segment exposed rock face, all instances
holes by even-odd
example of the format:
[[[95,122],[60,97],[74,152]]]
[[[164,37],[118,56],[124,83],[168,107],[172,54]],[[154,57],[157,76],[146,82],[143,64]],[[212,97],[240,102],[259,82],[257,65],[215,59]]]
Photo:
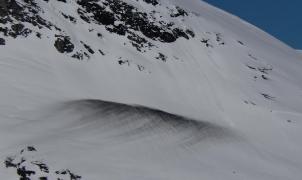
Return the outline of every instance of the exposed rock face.
[[[5,45],[5,39],[1,38],[0,39],[0,45]]]
[[[15,168],[17,174],[20,178],[20,180],[37,180],[35,179],[43,180],[47,180],[51,177],[57,180],[80,180],[82,177],[74,173],[68,169],[58,170],[52,170],[46,163],[39,160],[38,159],[37,154],[37,150],[36,148],[32,146],[28,146],[20,151],[21,152],[15,155],[16,156],[7,157],[5,161],[4,162],[5,167],[8,168]]]
[[[141,11],[136,7],[126,1],[120,0],[78,0],[72,5],[76,4],[77,13],[81,20],[87,23],[97,24],[104,27],[109,32],[121,36],[125,36],[133,47],[140,52],[146,52],[146,50],[151,50],[154,46],[152,41],[159,41],[165,43],[172,43],[181,38],[189,39],[194,37],[192,36],[193,30],[183,29],[176,26],[174,22],[169,22],[156,18],[156,11],[148,12]],[[14,38],[21,37],[27,37],[34,33],[39,39],[43,39],[44,35],[40,30],[45,28],[51,31],[56,31],[54,33],[62,37],[55,37],[55,47],[59,53],[71,53],[76,47],[71,42],[70,36],[53,22],[43,16],[45,12],[38,4],[42,3],[35,0],[11,0],[9,1],[1,1],[0,6],[0,32],[4,37],[2,38],[1,45],[5,45],[5,36]],[[90,57],[93,51],[87,47],[91,45],[86,44],[82,50],[74,53],[71,57],[79,59],[83,59],[83,57]],[[179,7],[172,9],[167,7],[167,11],[170,12],[170,16],[176,18],[182,16],[188,16],[187,12]],[[61,12],[62,17],[76,25],[79,20],[77,18],[68,14]],[[160,5],[159,0],[137,0],[155,7]],[[65,0],[56,0],[61,3],[71,3]],[[44,0],[44,2],[49,3],[49,0]],[[33,26],[28,26],[29,24]]]
[[[187,33],[183,29],[173,27],[174,23],[170,22],[158,21],[150,21],[150,19],[156,19],[153,14],[148,14],[145,12],[141,12],[133,6],[123,1],[119,0],[90,1],[82,0],[78,0],[77,3],[84,9],[77,9],[83,19],[88,22],[94,21],[98,23],[106,26],[107,30],[114,33],[121,35],[134,31],[139,31],[147,37],[151,39],[156,40],[167,43],[175,42],[178,38],[183,37],[189,39]],[[177,7],[177,13],[170,16],[175,17],[188,15],[189,14],[179,7]],[[147,3],[154,5],[154,6],[158,4],[158,1],[150,0],[143,0]],[[92,12],[93,17],[89,19],[87,14]],[[120,24],[118,25],[114,25],[117,20]],[[101,6],[99,2],[103,2]]]
[[[155,5],[154,6],[159,4],[159,1],[157,0],[142,0],[145,2],[149,4]]]
[[[136,0],[137,2],[142,3],[148,6],[148,10],[144,10],[124,0],[78,0],[74,1],[58,0],[51,1],[47,0],[40,1],[34,0],[8,0],[0,2],[0,45],[6,45],[11,39],[24,38],[30,37],[49,42],[52,48],[54,47],[58,53],[62,53],[70,57],[80,60],[88,60],[98,52],[104,57],[109,53],[104,53],[99,47],[94,47],[85,39],[74,39],[74,36],[68,33],[65,26],[49,17],[47,7],[50,3],[54,4],[58,3],[63,6],[72,6],[74,10],[73,14],[59,10],[58,13],[59,18],[75,28],[81,24],[85,24],[87,27],[92,26],[95,28],[88,28],[89,33],[96,35],[102,40],[104,32],[99,31],[99,28],[108,32],[112,37],[117,36],[124,39],[123,45],[129,44],[135,50],[141,53],[153,52],[155,59],[161,59],[164,63],[169,58],[155,45],[159,43],[170,44],[174,43],[179,39],[189,40],[195,38],[195,33],[190,27],[180,26],[178,22],[182,21],[190,14],[183,9],[177,6],[161,6],[166,9],[165,18],[156,10],[162,5],[160,0]],[[142,65],[136,63],[140,71],[142,70]],[[157,57],[160,52],[163,56]]]
[[[59,52],[62,53],[71,53],[73,51],[74,47],[74,46],[71,42],[69,37],[67,36],[58,36],[57,40],[56,40],[54,45]]]
[[[24,24],[21,23],[28,23],[40,29],[44,28],[53,29],[51,28],[55,26],[54,25],[48,21],[42,18],[39,13],[43,12],[43,10],[39,7],[35,1],[36,0],[30,0],[22,1],[22,4],[15,0],[11,0],[7,1],[3,1],[0,5],[0,24],[12,24],[12,28],[0,28],[0,32],[7,36],[11,31],[16,33],[17,35],[15,36],[21,35],[23,34],[18,33],[19,32],[24,29]],[[19,24],[14,24],[17,22]]]

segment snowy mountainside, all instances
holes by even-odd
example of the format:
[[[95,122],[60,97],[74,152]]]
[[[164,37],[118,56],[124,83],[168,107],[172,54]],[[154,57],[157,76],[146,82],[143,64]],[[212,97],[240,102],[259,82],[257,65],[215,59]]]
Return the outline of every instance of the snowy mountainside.
[[[302,63],[301,58],[296,51],[257,28],[229,14],[198,0],[74,0],[0,0],[0,79],[1,83],[0,104],[0,157],[7,165],[0,168],[0,179],[15,179],[22,177],[33,179],[45,178],[52,179],[131,179],[273,179],[300,179],[302,163],[301,123],[302,113]],[[17,151],[35,148],[34,155],[24,155]],[[49,168],[47,173],[44,166]]]

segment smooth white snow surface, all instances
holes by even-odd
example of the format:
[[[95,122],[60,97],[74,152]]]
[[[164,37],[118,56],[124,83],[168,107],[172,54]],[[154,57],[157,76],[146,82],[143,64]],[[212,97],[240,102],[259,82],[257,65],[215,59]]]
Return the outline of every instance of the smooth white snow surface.
[[[86,25],[77,24],[77,29],[58,16],[56,12],[67,7],[59,2],[39,2],[40,6],[45,8],[48,17],[65,27],[64,31],[72,35],[74,39],[85,39],[93,47],[100,47],[106,52],[106,56],[94,55],[87,61],[79,61],[58,53],[53,47],[53,39],[18,38],[10,41],[0,48],[0,160],[15,154],[24,147],[31,145],[38,149],[39,156],[51,166],[59,169],[68,167],[87,180],[198,180],[202,179],[211,180],[226,179],[233,180],[300,180],[302,176],[302,60],[296,51],[251,25],[237,18],[198,0],[171,0],[163,2],[162,6],[176,4],[192,13],[178,24],[192,28],[196,34],[196,38],[188,40],[182,38],[171,44],[157,43],[158,48],[169,57],[167,62],[158,61],[152,56],[152,52],[140,53],[121,43],[124,38],[107,33],[104,29],[98,28],[105,35],[102,41],[88,34]],[[120,57],[131,59],[135,63],[141,63],[149,71],[141,72],[134,67],[117,65],[116,60]],[[14,170],[0,166],[0,179],[13,180],[18,178]],[[128,0],[146,12],[151,5]],[[210,49],[200,42],[202,37],[210,39],[214,47]],[[226,45],[220,46],[216,40],[215,33],[220,33]],[[167,112],[178,116],[143,108],[136,108],[131,105],[136,105]],[[74,12],[71,5],[67,12]],[[91,24],[91,28],[98,29],[96,25]],[[172,58],[177,56],[179,61]]]

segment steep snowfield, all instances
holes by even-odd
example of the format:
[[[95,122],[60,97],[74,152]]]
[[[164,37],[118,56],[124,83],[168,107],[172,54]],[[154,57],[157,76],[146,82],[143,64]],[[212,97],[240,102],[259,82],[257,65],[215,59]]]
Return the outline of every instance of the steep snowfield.
[[[5,35],[4,28],[21,21],[12,15],[12,20],[1,24],[0,38],[5,39],[5,45],[0,45],[0,160],[4,162],[8,157],[13,156],[14,162],[23,157],[26,161],[15,167],[0,166],[0,179],[12,180],[20,178],[15,169],[23,167],[36,172],[29,178],[34,179],[46,176],[50,179],[57,179],[61,173],[55,171],[67,168],[88,180],[131,180],[135,179],[162,180],[238,179],[299,180],[302,176],[302,142],[302,63],[301,56],[293,49],[253,26],[237,18],[198,0],[163,0],[158,4],[146,3],[158,1],[138,0],[123,0],[130,6],[135,8],[130,11],[146,12],[149,16],[145,18],[153,25],[145,29],[123,20],[123,14],[117,15],[113,24],[101,18],[96,18],[97,12],[88,12],[88,5],[69,0],[65,3],[60,1],[30,1],[35,3],[41,18],[51,23],[50,27],[40,22],[41,28],[26,20],[22,23],[33,32],[27,34],[21,27],[22,35],[14,35],[16,27]],[[49,166],[49,172],[43,172],[32,161],[41,161]],[[169,32],[177,29],[183,32],[176,38],[170,37]],[[34,146],[38,151],[20,153],[26,146]],[[95,1],[111,12],[113,7],[102,3],[110,0]],[[159,36],[150,33],[161,28]],[[129,30],[123,31],[118,24],[123,24]],[[18,0],[21,5],[28,5],[22,0]],[[79,58],[72,57],[78,51]],[[166,24],[173,22],[172,27]],[[165,28],[171,28],[167,33]],[[120,30],[119,34],[114,30]]]

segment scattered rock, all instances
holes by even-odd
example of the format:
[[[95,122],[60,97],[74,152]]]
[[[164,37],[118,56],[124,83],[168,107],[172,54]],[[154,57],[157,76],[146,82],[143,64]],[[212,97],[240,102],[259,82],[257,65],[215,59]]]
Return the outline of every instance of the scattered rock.
[[[145,69],[145,67],[141,65],[137,65],[139,71],[144,71]]]
[[[100,49],[98,50],[101,55],[105,56],[105,53],[101,50]]]
[[[242,41],[238,40],[236,41],[241,45],[245,45]]]
[[[254,60],[258,60],[258,58],[257,58],[251,54],[247,55],[252,59]]]
[[[264,75],[261,75],[262,79],[267,80],[269,80],[269,78]]]
[[[61,13],[64,18],[69,20],[70,22],[75,23],[76,23],[76,18],[73,17],[69,15],[64,14],[66,13]]]
[[[158,21],[152,14],[148,14],[144,12],[139,12],[139,10],[132,5],[120,0],[105,0],[101,3],[94,2],[82,0],[76,2],[84,9],[78,9],[78,12],[81,18],[88,22],[93,21],[98,23],[104,25],[109,32],[115,33],[119,35],[125,35],[130,32],[135,33],[132,31],[139,31],[145,36],[153,40],[159,41],[167,43],[175,42],[179,38],[184,36],[188,40],[188,36],[185,31],[178,28],[172,28],[173,23],[166,22],[162,21]],[[176,7],[177,11],[179,15],[186,14],[186,12],[179,7]],[[156,5],[159,3],[156,1],[144,1]],[[94,14],[91,18],[87,15],[86,14],[90,13]],[[115,22],[119,22],[119,24],[115,26]],[[151,18],[154,21],[150,21]]]
[[[80,41],[83,45],[88,51],[89,53],[94,54],[95,53],[93,49],[92,51],[92,48],[88,45],[86,44],[82,41]]]
[[[47,165],[41,162],[37,161],[32,161],[34,162],[30,162],[33,164],[39,167],[39,168],[42,172],[49,173],[49,169]]]
[[[149,4],[153,4],[151,5],[155,6],[159,4],[158,0],[142,0],[145,2]]]
[[[78,52],[76,52],[76,53],[71,56],[71,57],[79,60],[83,60],[84,57],[82,53]]]
[[[128,64],[126,65],[130,66],[130,61],[128,60],[120,60],[118,61],[119,65],[121,65]]]
[[[250,65],[246,65],[249,69],[254,70],[256,70],[256,68]]]
[[[213,48],[213,45],[210,44],[210,39],[202,39],[201,42],[204,43],[206,47],[209,47]]]
[[[80,180],[82,177],[70,171],[69,169],[57,171],[51,171],[49,167],[43,162],[36,160],[36,158],[37,158],[35,153],[37,152],[36,148],[32,146],[25,147],[27,148],[21,150],[19,154],[16,155],[11,157],[7,157],[4,163],[6,168],[12,168],[16,169],[16,173],[20,178],[20,180],[32,180],[37,178],[40,180],[48,180],[49,176],[57,180]],[[39,177],[36,176],[41,176]]]
[[[169,15],[172,17],[187,16],[188,16],[188,13],[183,9],[178,6],[176,6],[175,10],[172,10],[172,13]]]
[[[5,45],[6,43],[5,44],[5,39],[1,38],[0,39],[0,45]]]
[[[276,98],[272,96],[265,93],[261,93],[262,96],[269,100],[274,100]]]
[[[215,34],[216,36],[216,40],[219,45],[225,45],[225,42],[223,41],[221,33],[217,33]]]
[[[161,60],[164,62],[168,61],[167,60],[167,56],[163,55],[165,54],[159,53],[157,54],[159,54],[158,57],[155,58]]]
[[[274,68],[261,67],[257,69],[259,70],[259,71],[265,74],[268,74],[268,71],[272,71],[273,69]]]
[[[58,37],[57,40],[56,40],[54,45],[58,51],[58,52],[63,53],[71,53],[74,49],[74,45],[71,43],[70,38],[71,37],[65,36],[56,36]]]
[[[68,169],[66,169],[64,170],[56,171],[55,173],[59,175],[66,175],[70,177],[70,180],[80,180],[81,178],[82,177],[73,173]]]

